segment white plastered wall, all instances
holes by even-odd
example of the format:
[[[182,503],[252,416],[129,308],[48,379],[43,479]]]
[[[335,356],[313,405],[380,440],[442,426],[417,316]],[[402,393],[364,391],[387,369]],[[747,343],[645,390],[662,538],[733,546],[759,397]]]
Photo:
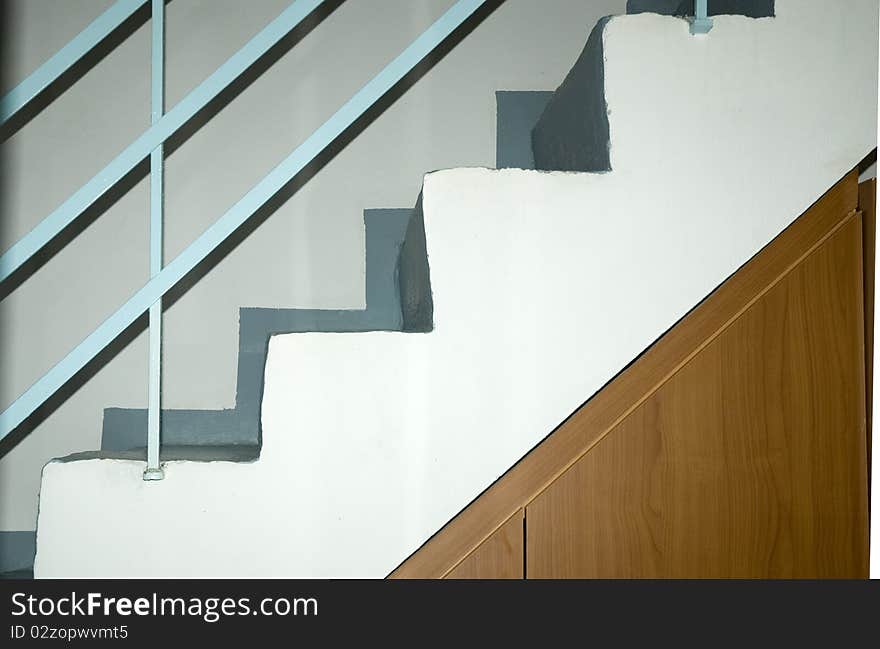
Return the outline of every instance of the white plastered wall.
[[[606,87],[612,142],[612,172],[604,174],[543,173],[514,170],[456,169],[426,175],[423,199],[436,328],[429,334],[300,334],[274,337],[270,344],[263,409],[263,455],[255,464],[171,462],[162,483],[141,482],[142,463],[106,460],[48,464],[43,475],[36,571],[38,576],[384,576],[689,309],[769,241],[875,147],[877,2],[862,0],[837,13],[818,0],[778,0],[776,19],[717,18],[708,37],[691,37],[684,21],[647,15],[613,19],[605,31]]]

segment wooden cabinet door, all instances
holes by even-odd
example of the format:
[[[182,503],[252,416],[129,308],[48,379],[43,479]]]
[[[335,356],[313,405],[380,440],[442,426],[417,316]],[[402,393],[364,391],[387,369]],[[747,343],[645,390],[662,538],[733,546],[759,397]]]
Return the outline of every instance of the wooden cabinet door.
[[[526,507],[526,569],[528,578],[727,578],[867,578],[867,498],[861,220],[856,214],[777,282]]]

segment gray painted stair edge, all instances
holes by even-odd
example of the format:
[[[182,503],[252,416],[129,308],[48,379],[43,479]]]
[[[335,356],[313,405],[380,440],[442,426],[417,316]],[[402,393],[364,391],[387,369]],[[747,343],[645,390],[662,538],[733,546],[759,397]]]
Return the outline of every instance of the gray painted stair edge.
[[[496,169],[511,168],[536,169],[532,145],[532,131],[552,98],[554,91],[496,91]]]
[[[3,531],[0,535],[0,578],[22,578],[26,576],[22,573],[32,570],[36,547],[35,531]]]
[[[532,146],[535,168],[542,170],[558,170],[600,173],[611,171],[609,122],[604,83],[604,31],[611,17],[599,20],[589,35],[583,51],[563,82],[553,95],[532,131]],[[709,0],[708,7],[710,15],[735,14],[756,18],[775,17],[775,0]],[[650,12],[668,15],[693,15],[693,0],[628,0],[627,9],[628,14]]]
[[[536,168],[542,170],[557,170],[587,172],[605,172],[611,170],[610,155],[610,137],[604,83],[604,52],[603,33],[611,17],[605,17],[598,22],[591,32],[580,56],[552,97],[532,132],[532,146]]]
[[[754,18],[775,17],[775,0],[708,0],[708,15],[741,15]],[[663,15],[686,16],[694,16],[694,0],[627,0],[627,14],[650,13],[655,13]]]

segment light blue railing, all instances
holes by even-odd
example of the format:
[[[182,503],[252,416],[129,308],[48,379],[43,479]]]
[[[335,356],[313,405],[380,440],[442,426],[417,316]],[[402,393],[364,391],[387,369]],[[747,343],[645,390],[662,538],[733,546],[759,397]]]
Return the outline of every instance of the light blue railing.
[[[128,146],[90,180],[45,218],[28,234],[0,256],[0,283],[4,280],[72,223],[102,195],[219,94],[325,0],[297,0],[158,121]]]
[[[159,480],[165,476],[160,462],[161,422],[161,412],[162,296],[149,307],[148,323],[149,329],[148,412],[147,466],[143,475],[145,480]],[[163,261],[164,163],[164,144],[160,143],[150,154],[150,277],[154,278],[161,272]],[[152,0],[151,47],[151,125],[155,126],[161,121],[164,111],[164,69],[165,57],[164,46],[165,0]]]
[[[708,17],[708,0],[696,0],[695,5],[695,13],[690,25],[690,30],[691,34],[706,34],[712,29],[713,25],[712,19]]]
[[[148,155],[151,159],[151,278],[132,297],[0,414],[0,440],[10,433],[142,314],[150,309],[151,342],[148,461],[145,479],[161,478],[159,451],[161,298],[178,282],[327,147],[488,0],[459,0],[337,111],[171,262],[162,268],[161,237],[162,143],[313,11],[325,0],[297,0],[170,111],[162,116],[163,54],[162,38],[164,14],[164,0],[153,0],[153,32],[152,125],[100,172],[0,257],[0,283],[80,216],[84,210]],[[71,56],[81,57],[86,44],[99,42],[94,35],[82,36],[97,24],[96,33],[112,31],[111,23],[121,24],[120,15],[130,9],[128,16],[144,2],[120,0],[107,11],[115,13],[108,19],[106,13],[69,44]],[[18,106],[5,119],[28,102],[13,98],[8,106]],[[44,87],[52,81],[29,84],[30,78],[18,87]],[[52,75],[41,68],[33,74]],[[61,69],[61,61],[52,70]],[[4,108],[9,95],[2,100]]]

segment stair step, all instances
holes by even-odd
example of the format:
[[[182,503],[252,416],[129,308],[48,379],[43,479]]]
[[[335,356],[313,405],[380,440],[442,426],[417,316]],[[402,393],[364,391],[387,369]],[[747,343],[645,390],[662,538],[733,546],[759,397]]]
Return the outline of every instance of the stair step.
[[[228,459],[221,456],[211,458],[212,449],[251,447],[251,453],[258,455],[261,438],[259,411],[263,388],[263,370],[270,336],[283,333],[314,332],[396,331],[401,329],[401,312],[396,280],[396,263],[413,209],[370,209],[364,211],[366,258],[366,310],[352,310],[241,308],[240,318],[236,405],[234,409],[213,410],[171,409],[162,411],[162,431],[163,453],[166,447],[194,447],[192,452],[203,455],[203,459]],[[143,408],[107,408],[104,412],[101,451],[115,453],[143,448],[147,427],[147,411]]]
[[[263,374],[269,337],[275,334],[308,332],[398,331],[402,326],[396,265],[407,226],[413,213],[411,208],[383,208],[364,210],[366,254],[366,310],[240,308],[240,320],[236,404],[233,409],[163,409],[162,414],[162,433],[163,459],[167,448],[192,448],[190,452],[204,459],[228,459],[219,449],[249,447],[258,457],[260,444],[259,411],[263,388]],[[500,91],[496,93],[497,115],[496,165],[500,168],[535,169],[532,151],[532,131],[553,95],[553,91]],[[147,412],[145,408],[110,407],[104,410],[101,450],[118,456],[125,451],[141,452],[147,432]]]
[[[589,172],[611,171],[608,111],[605,94],[604,49],[603,34],[610,18],[604,18],[594,27],[580,56],[553,97],[534,128],[533,145],[536,169]]]
[[[33,561],[36,549],[36,536],[34,531],[1,531],[0,536],[0,579],[9,579],[32,578]],[[25,576],[30,571],[32,576]]]
[[[160,460],[165,461],[175,461],[179,460],[200,462],[223,461],[246,462],[253,461],[259,458],[259,445],[217,445],[197,444],[183,445],[163,444],[160,450]],[[62,462],[99,459],[143,460],[146,456],[146,447],[142,446],[125,450],[111,451],[89,451],[72,454],[58,460]]]

